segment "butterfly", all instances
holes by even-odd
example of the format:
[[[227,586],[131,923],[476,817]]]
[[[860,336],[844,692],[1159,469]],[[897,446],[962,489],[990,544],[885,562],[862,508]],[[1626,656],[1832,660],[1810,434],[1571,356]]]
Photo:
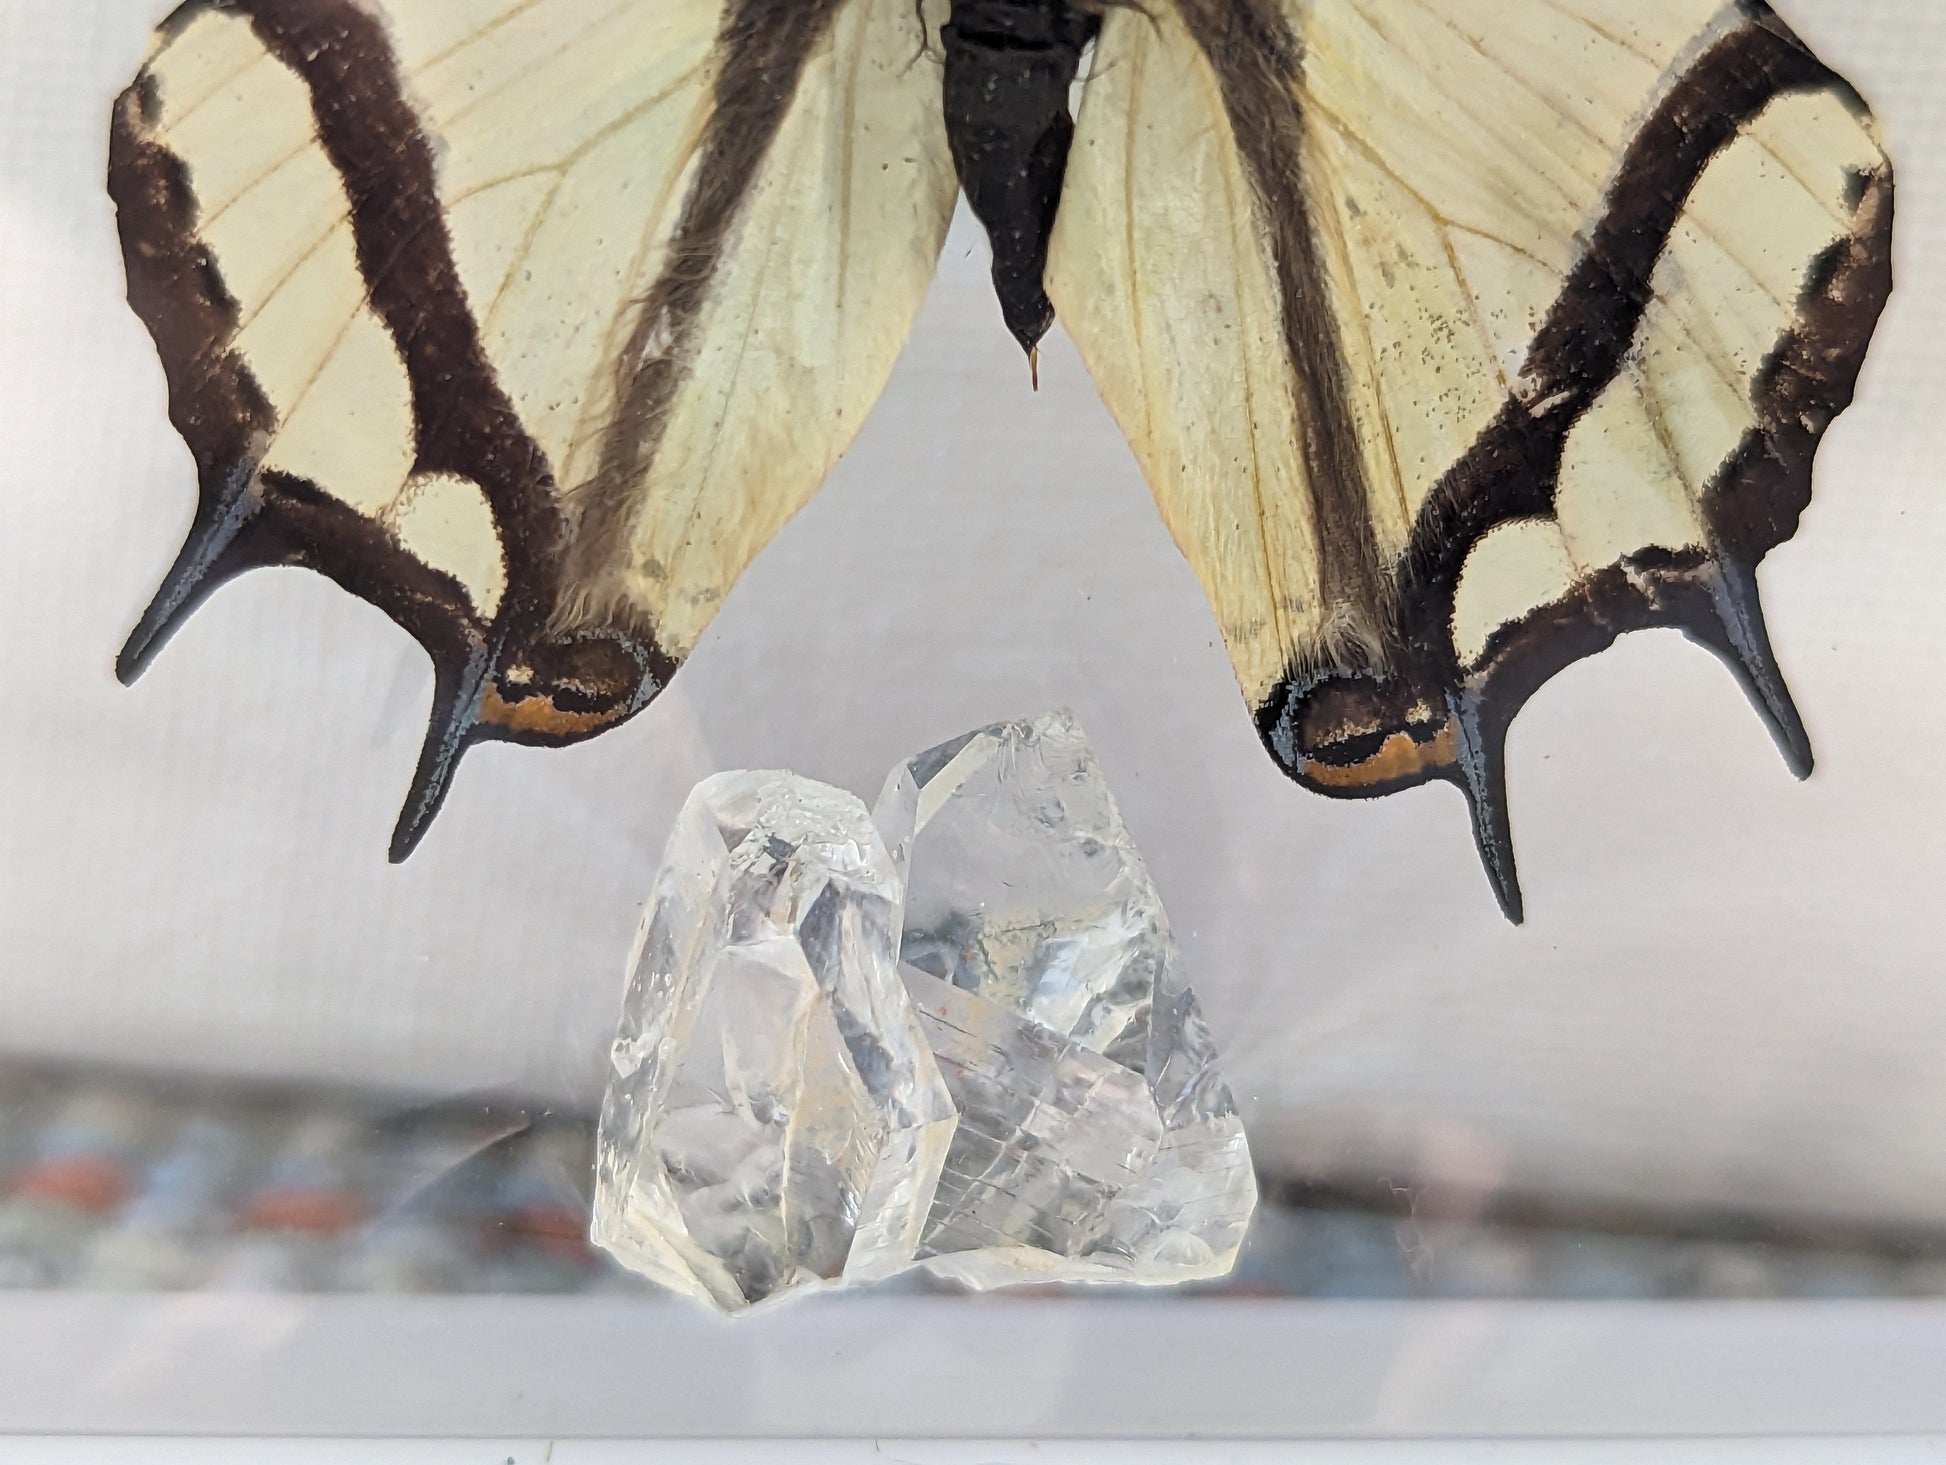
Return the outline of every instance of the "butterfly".
[[[1812,754],[1768,641],[1754,580],[1759,560],[1796,530],[1820,437],[1849,399],[1891,282],[1892,174],[1864,102],[1759,0],[191,0],[162,25],[152,55],[113,111],[110,168],[132,304],[153,335],[201,488],[189,538],[117,664],[129,681],[212,588],[256,565],[306,565],[381,608],[425,647],[435,670],[434,717],[391,848],[402,859],[424,833],[471,743],[570,744],[622,723],[668,684],[740,572],[812,493],[857,433],[910,332],[961,191],[988,232],[1001,321],[1031,356],[1057,317],[1073,340],[1204,588],[1267,752],[1293,780],[1329,796],[1371,796],[1438,779],[1464,790],[1488,876],[1507,916],[1521,919],[1502,754],[1509,722],[1544,680],[1634,628],[1677,626],[1728,662],[1801,777]]]

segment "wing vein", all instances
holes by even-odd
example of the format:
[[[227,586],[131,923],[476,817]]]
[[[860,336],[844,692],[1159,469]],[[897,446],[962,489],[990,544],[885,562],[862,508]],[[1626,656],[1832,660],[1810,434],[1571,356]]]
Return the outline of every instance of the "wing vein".
[[[268,53],[260,50],[208,86],[203,92],[183,104],[167,124],[159,131],[158,136],[165,139],[172,130],[191,118],[204,107],[224,94],[246,74],[265,62],[275,60]]]
[[[1653,56],[1631,43],[1621,35],[1608,29],[1597,21],[1561,5],[1555,0],[1544,0],[1548,7],[1565,18],[1581,25],[1594,34],[1652,65],[1658,64]]]
[[[1269,521],[1265,509],[1263,481],[1264,471],[1259,440],[1260,421],[1257,408],[1258,388],[1250,352],[1243,354],[1241,376],[1244,395],[1250,465],[1251,502],[1254,506],[1257,545],[1264,576],[1266,608],[1277,645],[1295,645],[1290,633],[1287,602],[1272,562],[1269,541]],[[1225,168],[1221,173],[1231,225],[1233,255],[1240,261],[1256,256],[1259,250],[1254,199],[1238,197],[1231,172]],[[1323,526],[1314,519],[1310,528],[1314,539],[1322,536]],[[1227,116],[1220,100],[1210,109],[1215,116]],[[1300,434],[1308,425],[1299,424]]]
[[[1357,152],[1426,210],[1429,217],[1444,229],[1468,232],[1515,252],[1558,275],[1562,272],[1559,263],[1550,262],[1535,254],[1531,247],[1482,228],[1455,220],[1401,174],[1359,134],[1357,129],[1341,113],[1319,99],[1310,98],[1309,111],[1329,120],[1340,143]]]
[[[1479,132],[1514,154],[1519,155],[1518,139],[1510,140],[1504,134],[1496,115],[1478,110],[1470,101],[1451,92],[1444,92],[1445,97]],[[1585,206],[1572,198],[1549,173],[1536,168],[1532,175],[1578,214],[1585,211]],[[1410,57],[1410,52],[1396,39],[1396,35],[1366,12],[1361,11],[1368,25],[1393,50],[1402,56]],[[1527,90],[1520,80],[1509,75],[1509,79]],[[1544,97],[1542,103],[1558,113]],[[1436,85],[1429,75],[1427,81],[1428,87]],[[1498,70],[1505,71],[1496,63],[1490,63]]]
[[[1580,118],[1565,110],[1547,95],[1534,89],[1526,80],[1489,52],[1474,38],[1458,28],[1448,17],[1433,10],[1426,0],[1407,0],[1432,22],[1448,33],[1528,95],[1604,152],[1610,145],[1591,130]]]
[[[833,111],[840,133],[840,163],[835,291],[836,295],[837,361],[846,361],[845,337],[850,317],[848,306],[848,261],[850,257],[853,220],[852,190],[859,83],[867,48],[861,44],[854,47],[845,83],[842,105]]]
[[[1123,189],[1127,206],[1123,210],[1123,235],[1128,264],[1125,286],[1129,299],[1129,317],[1136,348],[1134,356],[1142,371],[1142,404],[1145,440],[1153,441],[1155,426],[1152,356],[1148,348],[1146,322],[1143,310],[1141,255],[1136,234],[1137,211],[1133,205],[1137,190],[1136,143],[1143,91],[1140,84],[1147,62],[1147,46],[1136,46],[1129,60],[1131,70],[1130,103],[1126,110],[1126,139],[1123,157]]]
[[[417,69],[429,71],[443,64],[468,48],[489,38],[525,14],[530,12],[548,0],[520,0],[518,3],[484,26],[455,40],[443,49],[433,53],[417,63]]]
[[[509,266],[492,299],[478,316],[483,337],[490,332],[501,309],[552,212],[566,181],[566,171],[557,169],[536,170],[536,175],[547,172],[554,173],[554,181],[536,211],[521,239],[510,255]],[[517,180],[517,176],[497,181],[494,187]]]
[[[592,18],[584,31],[560,37],[552,47],[538,50],[509,72],[494,85],[471,92],[467,101],[442,121],[449,129],[483,107],[495,101],[518,84],[525,81],[567,53],[571,46],[587,45],[587,33],[599,30],[605,21],[614,19],[614,12],[606,16]]]
[[[342,216],[335,219],[296,256],[271,286],[264,291],[260,300],[238,316],[236,325],[230,336],[232,342],[248,329],[286,288],[298,272],[308,263],[341,231],[348,227],[347,219]]]

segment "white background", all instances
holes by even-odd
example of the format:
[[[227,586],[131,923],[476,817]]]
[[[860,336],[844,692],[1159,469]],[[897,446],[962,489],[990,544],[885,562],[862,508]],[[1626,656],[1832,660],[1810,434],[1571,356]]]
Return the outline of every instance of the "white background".
[[[11,1050],[223,1071],[394,1082],[439,1091],[511,1086],[587,1100],[616,1011],[622,959],[671,815],[694,780],[722,766],[785,766],[871,794],[895,759],[980,723],[1070,705],[1090,734],[1171,911],[1263,1161],[1300,1170],[1665,1202],[1946,1222],[1946,903],[1939,745],[1946,734],[1946,506],[1946,6],[1935,0],[1802,0],[1779,7],[1876,104],[1899,169],[1898,291],[1853,411],[1830,433],[1804,528],[1762,571],[1772,633],[1821,760],[1809,784],[1795,785],[1725,671],[1673,633],[1642,635],[1556,679],[1515,725],[1509,776],[1529,925],[1506,927],[1477,868],[1459,795],[1441,786],[1362,805],[1329,802],[1286,783],[1260,750],[1199,591],[1070,349],[1054,340],[1035,396],[985,283],[982,245],[961,226],[894,384],[826,489],[749,572],[669,693],[627,728],[565,752],[488,747],[469,755],[447,809],[409,865],[387,867],[383,850],[421,738],[431,676],[415,645],[375,611],[300,571],[260,572],[218,593],[131,692],[113,683],[110,661],[176,550],[194,501],[189,456],[165,425],[161,369],[125,305],[111,209],[101,189],[109,99],[136,69],[165,0],[0,0],[0,860],[0,1043]]]
[[[780,1442],[448,1441],[291,1441],[202,1439],[111,1441],[42,1438],[9,1442],[17,1465],[120,1465],[128,1460],[170,1465],[338,1465],[352,1450],[361,1465],[652,1465],[747,1465],[755,1460],[783,1465],[1206,1465],[1636,1465],[1643,1457],[1641,1443],[1541,1442],[1319,1443],[1298,1447],[1286,1442],[1207,1443],[864,1440]],[[1936,1465],[1946,1457],[1946,1441],[1911,1437],[1870,1440],[1658,1440],[1653,1448],[1659,1465],[1858,1465]]]
[[[353,1449],[362,1465],[652,1465],[746,1465],[755,1460],[787,1465],[1049,1465],[1433,1465],[1634,1465],[1643,1458],[1641,1444],[1546,1441],[1522,1444],[1466,1442],[1352,1444],[1337,1442],[1295,1447],[1288,1442],[1194,1443],[857,1440],[775,1443],[682,1441],[647,1444],[604,1441],[289,1441],[208,1439],[108,1441],[42,1438],[9,1442],[18,1465],[114,1465],[137,1460],[161,1465],[336,1465]],[[1877,1465],[1935,1465],[1946,1456],[1946,1443],[1937,1439],[1805,1440],[1756,1439],[1655,1442],[1659,1465],[1854,1465],[1863,1458]]]
[[[1093,1303],[1001,1293],[973,1299],[866,1294],[814,1297],[734,1322],[675,1298],[270,1296],[232,1292],[121,1298],[74,1292],[0,1294],[0,1432],[51,1433],[472,1435],[487,1438],[1120,1438],[1525,1439],[1946,1433],[1946,1303],[1415,1303],[1249,1300],[1120,1293]]]

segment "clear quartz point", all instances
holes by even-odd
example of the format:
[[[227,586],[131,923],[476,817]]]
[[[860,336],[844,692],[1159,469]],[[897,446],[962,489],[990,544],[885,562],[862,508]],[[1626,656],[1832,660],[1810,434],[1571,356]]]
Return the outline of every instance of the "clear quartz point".
[[[734,772],[700,783],[679,815],[639,933],[600,1124],[593,1238],[635,1271],[734,1313],[783,1292],[836,1280],[871,1280],[910,1265],[955,1121],[955,1110],[897,973],[900,878],[861,801],[851,794],[781,772]]]
[[[1069,715],[1058,712],[1035,721],[995,725],[912,758],[891,775],[874,814],[897,863],[907,871],[901,974],[961,1114],[917,1252],[929,1269],[978,1287],[1033,1280],[1169,1283],[1220,1275],[1231,1269],[1257,1197],[1244,1133],[1156,893],[1085,739]]]

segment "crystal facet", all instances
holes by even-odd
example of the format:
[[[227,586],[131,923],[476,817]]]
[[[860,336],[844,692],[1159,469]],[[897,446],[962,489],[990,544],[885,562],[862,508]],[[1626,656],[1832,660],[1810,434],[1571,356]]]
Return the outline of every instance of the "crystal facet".
[[[698,786],[678,819],[640,931],[601,1127],[594,1237],[628,1266],[730,1311],[817,1282],[877,1280],[916,1264],[977,1287],[1025,1281],[1175,1282],[1224,1274],[1233,1263],[1257,1196],[1243,1131],[1153,885],[1080,731],[1064,713],[994,726],[912,758],[892,772],[873,815],[852,795],[779,772],[722,774]]]
[[[901,972],[961,1115],[918,1249],[928,1269],[980,1287],[1029,1280],[1175,1282],[1223,1274],[1231,1267],[1257,1197],[1246,1141],[1158,897],[1084,737],[1069,716],[1059,712],[1033,722],[996,725],[911,759],[890,777],[875,815],[897,862],[907,868]]]
[[[666,1285],[735,1311],[778,1293],[823,1281],[878,1278],[909,1264],[954,1124],[953,1105],[904,994],[895,962],[901,882],[859,799],[783,772],[720,774],[697,787],[678,818],[640,932],[601,1122],[594,1238],[628,1265]]]

